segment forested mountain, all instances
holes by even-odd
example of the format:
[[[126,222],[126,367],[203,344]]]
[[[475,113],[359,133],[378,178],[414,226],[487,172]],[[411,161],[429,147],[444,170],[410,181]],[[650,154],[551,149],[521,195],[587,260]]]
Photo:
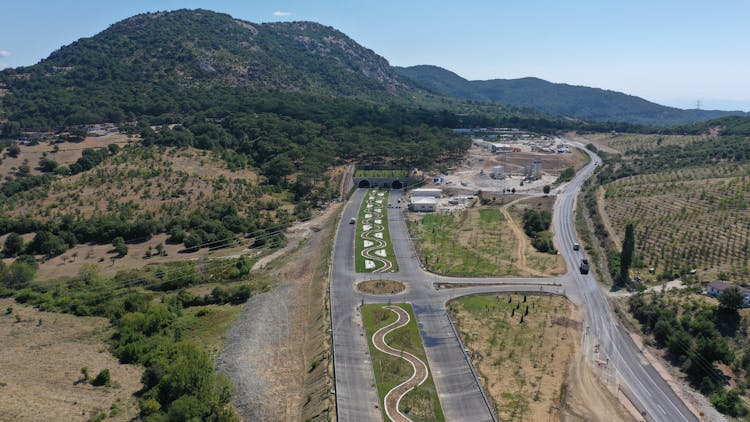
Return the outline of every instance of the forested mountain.
[[[300,92],[363,97],[397,97],[414,88],[413,84],[393,71],[386,60],[332,28],[310,22],[299,22],[254,24],[235,19],[228,15],[202,10],[181,10],[173,12],[141,14],[117,23],[93,37],[81,39],[56,51],[36,65],[0,71],[0,87],[9,91],[2,101],[8,118],[26,128],[108,121],[132,120],[137,116],[180,112],[182,108],[204,108],[211,105],[195,91],[223,87],[241,87],[248,91]]]
[[[609,90],[549,82],[537,78],[501,79],[469,81],[450,71],[436,66],[423,65],[403,68],[395,68],[398,72],[421,86],[438,94],[479,101],[490,101],[518,107],[525,107],[551,114],[574,117],[579,119],[595,121],[617,121],[635,124],[664,126],[697,122],[730,115],[748,115],[738,111],[698,110],[700,109],[685,110],[659,105],[635,96]]]

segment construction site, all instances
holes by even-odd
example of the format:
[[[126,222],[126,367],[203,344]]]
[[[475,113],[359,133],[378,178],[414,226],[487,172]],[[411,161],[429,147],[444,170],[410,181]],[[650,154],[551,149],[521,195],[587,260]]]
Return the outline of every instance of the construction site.
[[[541,193],[546,185],[553,186],[563,172],[570,167],[576,168],[585,162],[585,155],[558,138],[541,137],[507,141],[500,143],[491,142],[478,138],[472,139],[472,146],[468,152],[464,161],[459,165],[448,169],[443,173],[425,174],[425,188],[441,188],[446,196],[476,195],[481,190],[483,194],[492,196],[522,193]]]

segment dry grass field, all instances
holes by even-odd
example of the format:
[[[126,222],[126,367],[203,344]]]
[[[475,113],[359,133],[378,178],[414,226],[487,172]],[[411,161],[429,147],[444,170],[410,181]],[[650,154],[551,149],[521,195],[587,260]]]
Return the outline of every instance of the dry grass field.
[[[629,419],[617,401],[596,379],[583,362],[578,339],[581,335],[581,318],[573,305],[566,299],[552,296],[520,295],[503,295],[466,296],[449,303],[450,312],[479,372],[500,420],[522,421],[599,420],[623,421]]]
[[[57,218],[72,211],[76,216],[85,217],[107,213],[120,212],[134,217],[148,213],[166,213],[170,215],[185,215],[191,211],[222,200],[232,199],[238,204],[256,204],[259,200],[283,202],[285,198],[264,194],[257,184],[257,174],[250,170],[230,171],[220,159],[207,152],[194,149],[165,148],[164,152],[155,147],[127,147],[116,156],[106,160],[92,170],[54,181],[47,192],[10,200],[1,209],[12,215],[31,215],[40,218]]]
[[[4,156],[0,165],[0,175],[4,176],[9,174],[13,174],[21,165],[26,164],[30,167],[30,174],[35,175],[42,174],[37,167],[41,158],[46,157],[55,161],[62,165],[70,165],[80,158],[84,149],[89,148],[97,149],[101,148],[105,148],[110,144],[116,144],[122,147],[133,141],[126,134],[114,133],[98,137],[88,137],[80,142],[62,142],[56,143],[49,141],[45,141],[35,145],[19,145],[20,152],[17,157]]]
[[[103,341],[109,333],[109,323],[105,318],[87,317],[78,317],[66,314],[43,312],[15,303],[12,299],[0,299],[0,336],[2,343],[0,350],[0,420],[7,421],[36,420],[87,421],[102,413],[113,421],[129,421],[138,415],[138,408],[133,394],[141,388],[140,378],[143,368],[133,365],[121,365],[107,350],[107,344]],[[82,382],[82,367],[87,367],[92,379],[103,369],[109,369],[113,385],[109,387],[94,387],[90,383]]]
[[[93,169],[73,176],[59,177],[47,188],[38,187],[0,203],[0,213],[20,217],[30,217],[43,221],[60,221],[61,216],[71,214],[76,218],[116,215],[130,221],[151,216],[162,216],[161,221],[177,217],[187,218],[192,213],[218,203],[231,202],[238,209],[238,215],[260,215],[259,219],[277,223],[280,214],[291,215],[292,209],[288,193],[265,190],[259,185],[258,174],[253,170],[232,170],[218,157],[209,152],[188,148],[169,148],[145,147],[135,144],[124,147],[116,156],[108,158]],[[213,251],[203,248],[195,252],[185,253],[183,244],[168,244],[168,234],[158,234],[148,239],[136,239],[128,244],[129,251],[126,256],[114,259],[116,255],[111,244],[78,244],[60,255],[51,258],[42,263],[38,272],[38,279],[44,279],[75,275],[84,264],[98,264],[104,274],[111,275],[118,271],[141,267],[147,264],[239,254],[245,252],[252,239],[224,249]],[[113,135],[88,139],[80,143],[72,144],[76,149],[65,150],[65,142],[58,153],[48,155],[62,164],[72,163],[80,157],[82,149],[127,141],[125,135]],[[21,153],[17,159],[4,159],[1,171],[13,173],[16,161],[20,162],[44,149],[51,149],[50,145],[41,144],[33,146],[21,146]],[[35,233],[23,234],[26,243],[32,240]],[[160,255],[153,251],[162,247],[165,253]],[[4,242],[5,236],[0,236],[0,242]]]

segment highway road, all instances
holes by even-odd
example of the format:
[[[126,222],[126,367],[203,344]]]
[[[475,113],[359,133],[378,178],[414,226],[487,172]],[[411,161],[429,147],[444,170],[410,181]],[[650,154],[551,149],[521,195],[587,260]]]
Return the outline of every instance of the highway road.
[[[421,267],[408,233],[401,208],[388,208],[388,222],[399,271],[395,273],[377,274],[356,273],[354,269],[354,246],[355,226],[347,223],[356,215],[366,190],[358,189],[345,206],[336,234],[330,282],[331,311],[337,414],[340,421],[380,421],[381,414],[374,376],[358,308],[363,303],[411,302],[425,346],[425,350],[446,419],[450,421],[492,421],[494,417],[461,346],[450,324],[446,310],[446,302],[454,298],[470,294],[501,292],[539,292],[564,295],[584,309],[584,346],[599,345],[599,359],[605,355],[618,374],[622,388],[650,421],[694,421],[698,420],[640,353],[637,347],[616,320],[604,292],[591,273],[583,276],[577,271],[582,252],[573,250],[572,245],[575,240],[574,217],[576,198],[582,184],[592,173],[599,157],[587,150],[592,159],[557,195],[553,219],[556,244],[567,264],[568,274],[550,278],[483,278],[479,279],[444,277],[427,272]],[[408,287],[404,293],[394,296],[376,296],[358,292],[355,288],[356,282],[378,278],[402,281]],[[436,288],[438,284],[473,283],[472,287]],[[391,191],[390,203],[404,202],[401,191]]]

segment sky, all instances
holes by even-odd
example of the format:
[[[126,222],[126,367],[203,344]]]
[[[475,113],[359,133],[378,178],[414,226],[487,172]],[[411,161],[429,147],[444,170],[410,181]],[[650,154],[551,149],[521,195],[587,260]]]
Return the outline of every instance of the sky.
[[[441,66],[469,79],[515,78],[533,76],[551,81],[620,91],[662,104],[683,108],[717,109],[750,111],[750,2],[743,0],[437,0],[306,0],[290,1],[254,0],[173,1],[167,0],[74,0],[4,0],[0,6],[0,68],[31,65],[46,57],[53,51],[82,37],[90,37],[118,21],[139,13],[187,8],[202,8],[225,13],[250,22],[310,20],[334,27],[387,59],[392,65],[403,66],[426,64]]]

